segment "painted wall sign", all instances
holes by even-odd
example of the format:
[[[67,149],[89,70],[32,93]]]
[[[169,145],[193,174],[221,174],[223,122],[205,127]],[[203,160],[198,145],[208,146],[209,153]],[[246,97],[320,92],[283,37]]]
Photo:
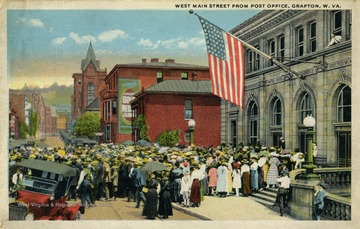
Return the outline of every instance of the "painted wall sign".
[[[118,132],[121,134],[131,134],[131,121],[132,115],[130,103],[131,100],[134,99],[134,95],[139,92],[140,88],[140,80],[126,79],[119,79],[118,84],[119,84],[118,101],[119,112],[118,115]]]

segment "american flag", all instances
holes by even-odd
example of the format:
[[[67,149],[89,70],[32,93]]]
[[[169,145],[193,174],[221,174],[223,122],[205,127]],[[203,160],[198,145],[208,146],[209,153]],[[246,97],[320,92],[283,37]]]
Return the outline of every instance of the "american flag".
[[[203,28],[205,36],[208,55],[208,60],[212,85],[212,93],[239,106],[239,107],[244,108],[244,95],[245,73],[244,50],[243,43],[238,39],[203,18],[198,16]]]

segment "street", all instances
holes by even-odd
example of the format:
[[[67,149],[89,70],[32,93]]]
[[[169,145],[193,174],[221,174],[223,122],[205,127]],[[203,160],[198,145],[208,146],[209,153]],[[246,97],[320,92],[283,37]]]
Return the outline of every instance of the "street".
[[[64,142],[61,140],[59,135],[56,135],[52,136],[46,136],[46,138],[45,143],[50,147],[57,147],[64,148]]]
[[[128,203],[126,198],[119,198],[115,201],[111,201],[107,202],[103,201],[96,201],[96,206],[92,208],[85,208],[85,214],[81,215],[81,220],[146,220],[146,216],[142,216],[143,204],[140,205],[140,208],[135,208],[136,203],[132,201]],[[165,221],[174,220],[200,220],[197,218],[180,211],[173,209],[173,216],[169,216],[169,218]],[[73,204],[77,202],[72,201],[68,201],[69,204]],[[157,218],[154,220],[162,220],[164,219]]]

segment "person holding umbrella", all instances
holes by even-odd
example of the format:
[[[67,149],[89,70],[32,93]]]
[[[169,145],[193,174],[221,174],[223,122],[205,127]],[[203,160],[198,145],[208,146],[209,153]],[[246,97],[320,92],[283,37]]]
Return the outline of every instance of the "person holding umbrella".
[[[148,190],[146,196],[146,198],[143,210],[142,215],[149,219],[153,220],[157,216],[158,208],[158,194],[157,190],[159,183],[156,178],[156,171],[166,171],[167,167],[163,164],[159,162],[155,161],[150,161],[140,168],[140,171],[144,172],[148,172],[151,173],[150,179],[148,181],[146,187]]]
[[[146,186],[148,189],[144,206],[142,214],[144,216],[146,216],[146,219],[154,220],[157,215],[158,209],[157,210],[158,202],[158,192],[157,194],[158,181],[157,181],[155,173],[152,173],[148,182]]]

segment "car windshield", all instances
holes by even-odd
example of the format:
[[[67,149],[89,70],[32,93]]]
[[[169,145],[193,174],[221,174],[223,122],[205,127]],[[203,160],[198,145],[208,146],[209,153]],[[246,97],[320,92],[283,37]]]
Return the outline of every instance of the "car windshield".
[[[29,176],[25,176],[25,177],[22,184],[26,187],[24,189],[26,190],[44,194],[53,195],[54,195],[55,188],[56,186],[56,182],[49,180],[44,179],[36,177]]]

